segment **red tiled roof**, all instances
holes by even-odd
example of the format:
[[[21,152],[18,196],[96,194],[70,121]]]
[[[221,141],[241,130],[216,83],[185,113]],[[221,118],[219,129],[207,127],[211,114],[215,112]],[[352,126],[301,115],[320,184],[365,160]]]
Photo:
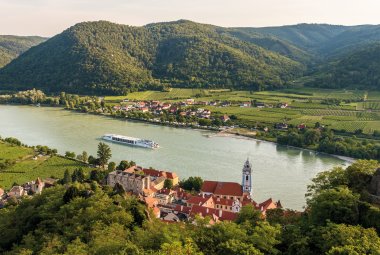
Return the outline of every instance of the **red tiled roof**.
[[[208,181],[204,181],[203,185],[202,186],[201,191],[204,192],[212,193],[216,195],[235,196],[242,196],[243,194],[242,187],[240,184],[232,182],[224,182]]]
[[[167,172],[166,173],[166,177],[169,179],[174,179],[178,177],[176,174],[177,173]]]
[[[210,198],[211,197],[203,197],[197,196],[193,196],[187,200],[187,203],[190,204],[198,205],[202,205],[207,202]]]
[[[143,171],[145,175],[147,175],[155,177],[160,177],[162,176],[169,179],[173,179],[177,177],[177,175],[175,173],[163,171],[152,169],[145,169],[145,168],[141,170]]]
[[[218,198],[214,198],[214,200],[215,204],[222,205],[232,206],[232,205],[234,201],[235,200],[230,199]]]
[[[187,214],[189,214],[191,210],[191,207],[184,206],[180,205],[177,204],[174,210],[175,211]]]
[[[194,217],[194,216],[199,215],[203,217],[209,216],[213,219],[220,220],[225,221],[223,220],[230,221],[234,221],[237,217],[237,213],[229,212],[211,208],[204,207],[196,205],[193,205],[191,209],[190,215]]]
[[[259,204],[258,207],[261,211],[265,212],[271,205],[277,207],[276,203],[273,202],[272,198],[269,198],[269,199]]]
[[[202,184],[201,190],[202,192],[213,193],[214,193],[215,190],[218,183],[219,182],[213,181],[204,181],[203,186]]]

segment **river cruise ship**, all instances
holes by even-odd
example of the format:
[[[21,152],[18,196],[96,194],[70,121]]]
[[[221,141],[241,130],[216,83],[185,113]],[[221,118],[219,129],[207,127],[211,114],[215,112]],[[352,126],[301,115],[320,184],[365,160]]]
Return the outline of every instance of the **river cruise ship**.
[[[103,140],[110,141],[122,144],[140,147],[149,148],[154,149],[159,148],[159,145],[153,141],[149,140],[131,137],[124,136],[122,135],[110,134],[106,134],[102,136],[102,138]]]

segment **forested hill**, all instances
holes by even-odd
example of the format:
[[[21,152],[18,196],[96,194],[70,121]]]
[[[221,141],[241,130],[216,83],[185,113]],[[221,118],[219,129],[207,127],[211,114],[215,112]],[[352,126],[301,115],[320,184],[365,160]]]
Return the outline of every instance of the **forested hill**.
[[[222,87],[246,89],[256,89],[262,86],[271,87],[281,86],[286,82],[300,75],[303,70],[303,65],[286,57],[219,31],[217,27],[182,20],[177,22],[151,24],[144,27],[135,27],[115,24],[108,22],[87,22],[78,24],[68,29],[62,33],[31,49],[5,67],[0,72],[0,82],[4,87],[21,89],[34,87],[49,91],[64,91],[79,93],[98,93],[119,94],[129,90],[159,88],[165,85],[187,87]]]
[[[290,85],[299,78],[309,81],[307,85],[331,88],[340,87],[367,88],[378,87],[377,78],[380,74],[374,57],[377,50],[375,42],[380,42],[380,25],[344,26],[321,24],[303,24],[288,26],[260,28],[227,28],[197,23],[185,20],[150,24],[142,27],[136,27],[116,24],[104,21],[79,23],[43,43],[31,48],[0,70],[0,85],[2,89],[19,90],[37,88],[49,92],[63,91],[84,94],[123,94],[130,91],[150,89],[163,89],[169,87],[216,88],[229,88],[251,90],[279,88]],[[0,67],[33,45],[37,44],[44,39],[29,37],[30,43],[12,43],[10,36],[4,44],[0,36]],[[308,75],[308,79],[303,78],[304,73]]]
[[[42,42],[46,40],[46,38],[35,36],[18,36],[4,35],[0,35],[0,68],[4,66],[10,62],[19,55],[27,50],[31,47],[37,45]]]
[[[376,43],[362,47],[342,57],[340,57],[328,63],[321,66],[320,69],[311,75],[311,80],[305,85],[328,88],[363,88],[380,89],[380,43]]]

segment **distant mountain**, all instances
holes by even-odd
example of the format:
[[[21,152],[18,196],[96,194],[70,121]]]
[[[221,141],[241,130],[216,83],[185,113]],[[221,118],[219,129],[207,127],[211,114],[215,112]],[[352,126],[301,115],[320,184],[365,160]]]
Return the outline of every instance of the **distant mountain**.
[[[37,45],[46,40],[46,38],[39,37],[35,36],[18,36],[4,35],[0,35],[0,68],[4,66],[20,55],[20,54],[24,52],[33,46]]]
[[[258,33],[264,35],[271,35],[286,41],[298,47],[307,51],[314,51],[322,45],[329,42],[335,38],[340,34],[351,28],[352,27],[345,26],[322,24],[299,24],[297,25],[275,27],[251,28],[239,28],[243,31],[245,31],[248,33]]]
[[[311,86],[329,88],[363,88],[380,89],[380,41],[379,43],[369,44],[359,47],[351,52],[336,58],[334,60],[320,66],[318,70],[313,73],[306,85]]]
[[[301,75],[304,69],[303,65],[289,58],[223,32],[223,28],[181,20],[176,22],[150,24],[143,27],[134,27],[101,21],[80,23],[68,29],[62,33],[29,50],[0,70],[0,83],[9,88],[28,88],[35,87],[50,91],[64,91],[79,93],[122,93],[132,90],[152,88],[157,88],[167,85],[185,87],[221,87],[247,89],[256,89],[260,87],[277,87],[296,77]]]

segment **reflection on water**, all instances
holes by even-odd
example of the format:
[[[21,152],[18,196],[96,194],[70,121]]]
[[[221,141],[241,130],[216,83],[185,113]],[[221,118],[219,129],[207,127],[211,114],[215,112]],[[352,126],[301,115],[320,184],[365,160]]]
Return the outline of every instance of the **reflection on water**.
[[[157,150],[151,150],[110,143],[113,155],[112,160],[117,162],[124,159],[134,161],[146,167],[150,166],[177,172],[182,179],[191,176],[200,176],[206,179],[240,182],[242,165],[248,156],[253,164],[253,186],[254,198],[261,201],[270,197],[281,200],[284,206],[295,209],[301,209],[305,202],[304,194],[308,183],[319,172],[330,168],[334,165],[339,165],[345,161],[324,155],[317,155],[313,152],[279,146],[271,143],[238,137],[229,137],[207,136],[215,133],[203,130],[181,129],[161,126],[138,122],[133,122],[93,115],[68,112],[57,108],[43,108],[19,106],[2,106],[0,108],[0,136],[15,136],[25,143],[32,145],[42,144],[57,149],[61,154],[68,150],[80,153],[84,150],[95,156],[100,136],[106,133],[113,133],[153,140],[159,143],[161,148]]]

